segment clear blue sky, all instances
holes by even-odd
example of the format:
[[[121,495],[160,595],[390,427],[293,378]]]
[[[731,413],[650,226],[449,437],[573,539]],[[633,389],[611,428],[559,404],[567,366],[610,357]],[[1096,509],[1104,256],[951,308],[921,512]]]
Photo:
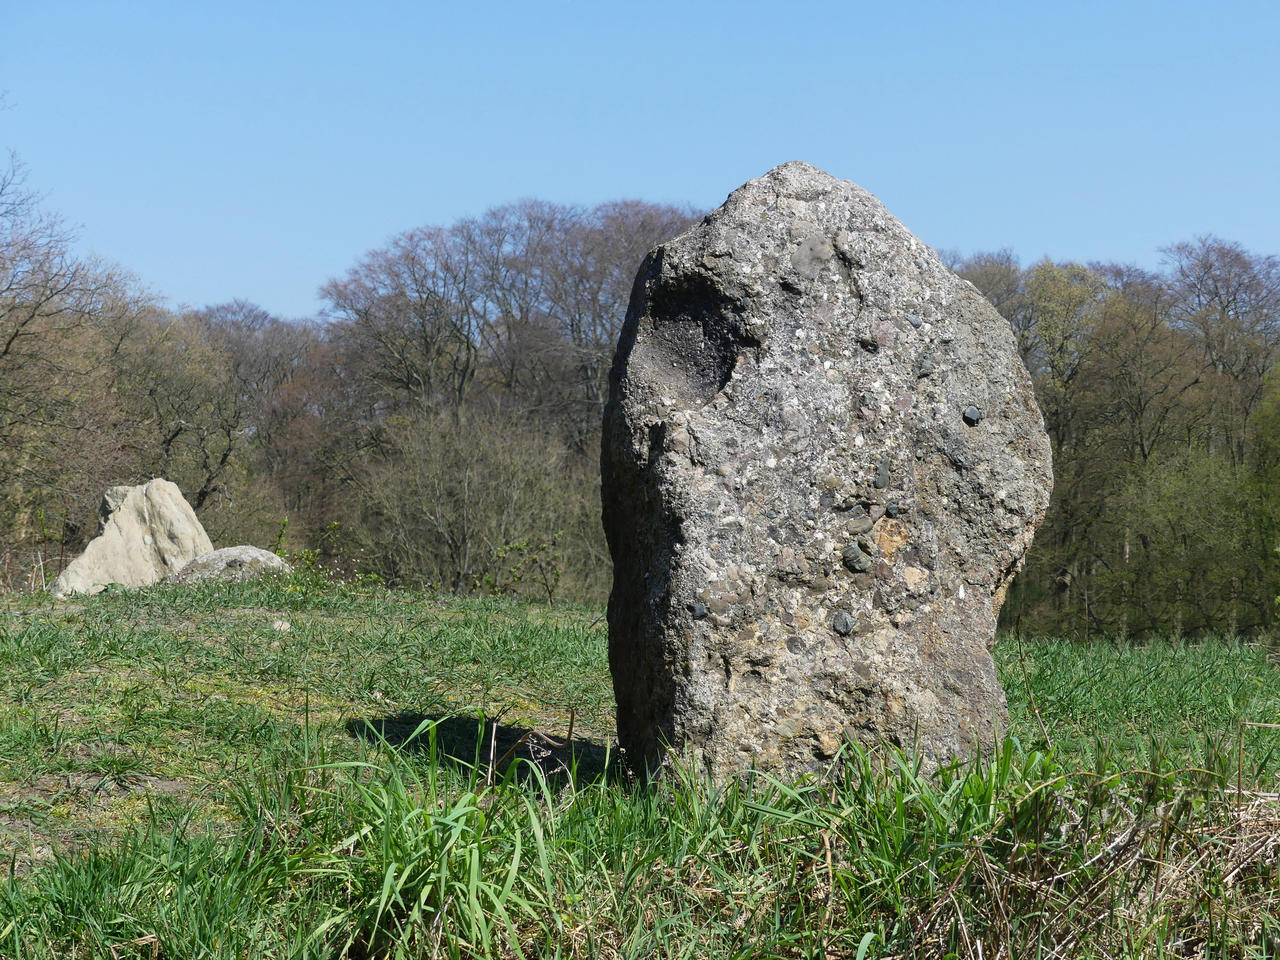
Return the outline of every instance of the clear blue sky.
[[[247,298],[284,317],[315,314],[319,285],[404,228],[444,223],[523,196],[586,204],[623,197],[715,207],[738,184],[789,158],[806,160],[868,188],[927,243],[964,252],[1010,246],[1026,261],[1042,257],[1120,260],[1155,266],[1160,246],[1212,231],[1258,252],[1280,253],[1280,4],[1273,2],[1164,3],[796,2],[497,3],[277,2],[2,2],[0,146],[17,151],[47,206],[78,227],[82,247],[130,268],[174,306]]]

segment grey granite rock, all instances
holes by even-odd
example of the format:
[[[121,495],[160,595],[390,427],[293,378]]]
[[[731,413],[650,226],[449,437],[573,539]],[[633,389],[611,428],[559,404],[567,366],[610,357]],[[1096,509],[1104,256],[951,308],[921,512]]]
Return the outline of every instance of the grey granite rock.
[[[243,545],[214,550],[197,557],[168,579],[170,583],[191,584],[210,581],[247,581],[269,575],[286,575],[292,572],[291,565],[273,552],[252,546]]]
[[[756,768],[794,774],[823,769],[846,738],[917,748],[929,764],[991,744],[1002,732],[1007,710],[989,652],[1000,604],[1044,513],[1051,484],[1050,446],[1009,326],[972,286],[956,277],[867,191],[794,161],[744,185],[702,223],[651,253],[640,268],[615,359],[602,448],[603,518],[615,569],[609,608],[609,649],[621,745],[641,775],[661,768],[668,745],[691,755],[718,777]]]

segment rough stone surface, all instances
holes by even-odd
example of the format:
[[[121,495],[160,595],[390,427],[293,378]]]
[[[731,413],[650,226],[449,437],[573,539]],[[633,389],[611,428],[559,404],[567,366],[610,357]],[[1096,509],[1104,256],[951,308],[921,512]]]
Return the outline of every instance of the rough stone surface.
[[[273,552],[252,546],[244,545],[214,550],[195,558],[179,571],[168,578],[170,583],[191,584],[209,581],[247,581],[270,575],[286,575],[292,572],[291,565]]]
[[[176,572],[197,556],[213,549],[205,530],[177,486],[169,481],[157,478],[138,486],[116,486],[106,492],[99,510],[100,532],[81,555],[74,559],[49,588],[54,596],[60,598],[73,594],[93,594],[112,583],[135,587],[153,584]]]
[[[791,774],[824,769],[846,738],[918,748],[928,764],[981,748],[999,736],[1008,714],[989,651],[1000,605],[1046,507],[1051,481],[1050,446],[1008,323],[865,191],[803,163],[788,163],[743,186],[699,225],[649,254],[639,271],[613,367],[602,449],[603,517],[615,568],[609,611],[609,648],[621,745],[641,774],[661,768],[667,744],[692,755],[718,777],[756,767]]]

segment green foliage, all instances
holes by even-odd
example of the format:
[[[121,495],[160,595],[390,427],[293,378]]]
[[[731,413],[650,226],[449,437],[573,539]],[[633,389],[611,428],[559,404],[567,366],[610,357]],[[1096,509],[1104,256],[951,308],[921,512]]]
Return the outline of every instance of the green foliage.
[[[286,514],[281,520],[277,533],[269,549],[278,555],[284,555],[287,547],[287,535],[289,522],[289,518]]]
[[[551,536],[529,537],[502,546],[495,551],[495,569],[484,574],[475,585],[493,593],[516,593],[526,583],[549,603],[556,599],[556,593],[564,574],[564,566],[555,553],[562,531]]]
[[[1122,545],[1121,554],[1099,570],[1096,579],[1099,601],[1108,611],[1106,619],[1114,623],[1126,616],[1135,631],[1144,634],[1161,628],[1197,633],[1213,629],[1233,633],[1243,626],[1256,627],[1271,622],[1265,599],[1280,589],[1280,569],[1273,554],[1280,501],[1248,469],[1202,452],[1193,452],[1139,468],[1114,494],[1106,520]],[[1122,549],[1127,537],[1129,556]]]
[[[1280,485],[1276,484],[1276,361],[1280,356],[1280,262],[1211,237],[1168,249],[1168,268],[1162,275],[1114,264],[1039,263],[1021,270],[1011,255],[980,255],[957,265],[1009,319],[1035,386],[1053,448],[1055,484],[1048,513],[1003,613],[1006,625],[1038,633],[1170,635],[1267,631],[1275,621],[1270,601],[1280,582],[1272,551],[1280,534]]]

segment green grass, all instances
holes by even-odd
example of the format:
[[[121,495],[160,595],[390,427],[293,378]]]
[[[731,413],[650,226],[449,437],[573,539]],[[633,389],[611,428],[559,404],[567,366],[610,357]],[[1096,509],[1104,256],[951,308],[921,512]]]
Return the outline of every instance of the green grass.
[[[1247,786],[1280,791],[1280,731],[1250,724],[1280,724],[1280,669],[1265,645],[1229,640],[1123,643],[1052,640],[1029,641],[1010,636],[997,645],[997,665],[1008,696],[1014,735],[1037,748],[1055,747],[1062,760],[1087,767],[1155,764],[1195,765],[1210,756],[1222,761],[1230,753],[1233,777],[1241,773]],[[1034,717],[1038,710],[1044,729]]]
[[[299,578],[276,583],[110,593],[68,606],[11,596],[0,610],[0,836],[9,878],[0,882],[0,957],[887,957],[892,956],[1269,957],[1277,954],[1280,729],[1280,679],[1264,648],[1227,641],[1133,645],[1007,639],[996,648],[1011,711],[1010,738],[995,757],[921,777],[908,756],[848,748],[836,776],[795,785],[763,777],[718,788],[688,771],[646,791],[627,782],[611,763],[612,706],[601,612],[580,607],[534,608],[492,599],[454,600]]]

